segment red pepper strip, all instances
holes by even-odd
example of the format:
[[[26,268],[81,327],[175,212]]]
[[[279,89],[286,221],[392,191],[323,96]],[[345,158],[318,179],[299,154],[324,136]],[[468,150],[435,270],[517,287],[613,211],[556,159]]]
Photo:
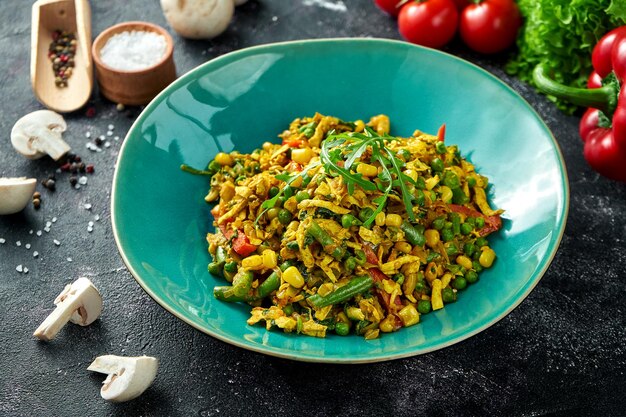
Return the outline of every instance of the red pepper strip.
[[[626,182],[626,88],[620,90],[620,86],[626,82],[626,26],[622,26],[606,34],[595,46],[592,55],[592,62],[594,69],[587,84],[598,88],[583,89],[568,87],[557,83],[548,77],[546,68],[540,65],[535,68],[533,78],[538,88],[546,93],[589,108],[581,120],[579,130],[584,143],[584,156],[591,167],[603,176],[619,181]],[[598,87],[598,77],[604,81],[604,85]],[[605,117],[600,117],[600,110]],[[610,118],[610,125],[605,121]],[[617,80],[611,78],[612,73]]]
[[[284,139],[282,142],[283,145],[287,145],[291,148],[298,148],[303,144],[303,140],[297,139]]]
[[[462,214],[469,217],[482,217],[485,221],[485,226],[478,231],[479,236],[485,236],[500,229],[502,226],[502,221],[500,215],[487,216],[471,208],[465,206],[453,204],[447,204],[451,211]]]
[[[375,264],[374,265],[378,264],[378,258],[371,246],[369,244],[363,243],[362,246],[364,252],[366,257],[366,261],[371,264]]]
[[[445,122],[444,124],[442,124],[438,131],[437,135],[438,139],[440,142],[444,142],[445,138],[446,128]]]

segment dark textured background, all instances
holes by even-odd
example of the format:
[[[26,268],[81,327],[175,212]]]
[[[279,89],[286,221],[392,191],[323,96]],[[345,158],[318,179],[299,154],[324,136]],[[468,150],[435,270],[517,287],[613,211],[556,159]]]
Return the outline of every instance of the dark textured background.
[[[84,110],[66,116],[69,127],[64,137],[83,158],[96,164],[96,172],[80,190],[71,189],[64,174],[59,180],[57,192],[51,193],[39,186],[44,200],[40,211],[29,208],[17,215],[0,217],[0,268],[0,416],[98,416],[102,415],[183,416],[250,415],[399,415],[516,415],[521,416],[626,415],[626,326],[624,300],[626,296],[626,186],[599,177],[585,163],[575,117],[566,117],[529,87],[507,76],[502,69],[504,57],[480,58],[456,42],[446,49],[482,66],[510,84],[535,107],[553,131],[567,162],[571,191],[569,220],[558,255],[537,287],[519,307],[493,327],[457,345],[422,356],[372,365],[340,366],[299,363],[256,354],[222,343],[184,324],[153,302],[126,272],[115,246],[110,225],[110,184],[121,140],[97,155],[85,149],[85,132],[105,134],[107,124],[115,124],[115,134],[123,137],[139,109],[118,113],[114,105],[95,94],[91,103],[97,111],[96,118],[87,118]],[[362,36],[398,38],[395,22],[376,9],[371,0],[333,0],[326,3],[346,5],[347,12],[334,11],[303,0],[253,0],[238,9],[230,27],[221,37],[209,42],[188,42],[176,36],[175,58],[179,75],[218,55],[255,44],[303,38]],[[13,152],[9,139],[10,128],[21,115],[43,107],[33,97],[29,82],[30,2],[25,0],[1,0],[0,5],[0,176],[44,177],[56,168],[50,160],[28,161]],[[161,366],[154,384],[140,399],[121,405],[106,403],[98,396],[102,376],[85,371],[92,358],[105,353],[128,355],[146,354],[161,357]],[[91,277],[106,298],[102,319],[85,329],[69,324],[51,344],[33,340],[32,332],[52,308],[52,301],[65,284],[81,276]],[[110,25],[127,20],[145,20],[166,26],[157,0],[92,0],[94,36]],[[40,237],[28,232],[40,230],[55,216],[59,220]],[[93,233],[87,233],[87,223],[99,214]],[[29,268],[29,274],[19,274],[15,269],[19,263]],[[91,211],[85,210],[84,203],[93,204]],[[38,260],[32,257],[34,249],[40,253]]]

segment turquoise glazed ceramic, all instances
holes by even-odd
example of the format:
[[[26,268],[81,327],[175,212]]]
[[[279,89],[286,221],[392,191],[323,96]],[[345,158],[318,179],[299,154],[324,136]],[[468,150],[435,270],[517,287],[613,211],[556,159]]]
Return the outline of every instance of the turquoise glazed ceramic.
[[[563,159],[551,133],[532,108],[509,87],[479,67],[444,53],[396,41],[369,39],[340,39],[304,41],[266,45],[237,51],[212,60],[181,77],[158,96],[146,108],[130,130],[120,154],[113,185],[112,212],[114,233],[121,254],[132,275],[154,300],[183,321],[208,334],[239,347],[276,356],[305,361],[347,363],[371,362],[417,355],[448,346],[483,331],[513,310],[538,283],[554,256],[564,231],[568,207],[568,187]],[[227,304],[213,299],[212,288],[224,282],[206,272],[210,260],[204,235],[213,228],[210,207],[203,200],[209,186],[207,178],[181,172],[181,163],[203,168],[217,152],[237,150],[248,153],[266,141],[278,141],[277,135],[295,118],[317,112],[337,116],[345,120],[366,119],[381,112],[391,117],[393,134],[409,136],[416,128],[434,134],[443,122],[447,125],[446,143],[459,145],[461,150],[491,182],[490,197],[495,206],[505,209],[503,230],[489,238],[498,256],[494,266],[482,274],[480,281],[460,294],[459,300],[439,311],[423,316],[420,324],[370,341],[358,336],[341,337],[331,334],[323,339],[265,330],[264,325],[247,326],[250,307],[243,304]]]

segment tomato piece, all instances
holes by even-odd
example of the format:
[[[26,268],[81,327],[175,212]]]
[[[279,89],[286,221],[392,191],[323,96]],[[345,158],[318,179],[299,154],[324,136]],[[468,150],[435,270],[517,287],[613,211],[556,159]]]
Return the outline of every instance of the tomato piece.
[[[375,4],[382,10],[393,17],[397,17],[399,13],[400,9],[399,4],[403,2],[400,0],[375,0]]]
[[[303,144],[303,140],[297,139],[283,139],[282,143],[283,145],[287,145],[292,148],[298,148]]]
[[[434,48],[440,48],[449,42],[455,35],[459,16],[455,3],[451,0],[426,0],[424,1],[412,1],[404,5],[401,9],[398,18],[399,31],[403,38],[412,43]]]
[[[517,4],[512,0],[485,0],[478,3],[469,5],[462,11],[459,25],[461,38],[469,47],[475,51],[486,54],[491,54],[503,51],[513,45],[517,37],[518,31],[522,24],[522,18]]]
[[[240,230],[235,238],[232,243],[232,247],[235,252],[243,257],[246,257],[255,251],[256,251],[257,247],[249,242],[248,237]]]
[[[211,209],[211,213],[215,220],[216,219],[219,217],[220,213],[220,208],[219,204],[217,204]]]

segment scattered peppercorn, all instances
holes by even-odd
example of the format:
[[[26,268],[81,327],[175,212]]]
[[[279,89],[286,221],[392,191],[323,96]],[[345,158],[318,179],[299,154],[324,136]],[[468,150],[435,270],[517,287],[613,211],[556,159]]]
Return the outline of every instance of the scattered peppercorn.
[[[78,165],[74,162],[72,162],[70,166],[69,171],[74,174],[78,172]]]
[[[36,191],[35,191],[33,195],[33,199],[40,199],[41,197],[41,196],[40,192]]]
[[[54,179],[52,179],[48,178],[48,179],[42,181],[42,185],[46,188],[51,191],[55,191],[56,187],[56,183]]]
[[[90,164],[88,165],[86,165],[86,172],[90,174],[94,173],[94,165]]]
[[[86,117],[91,118],[92,118],[96,115],[96,111],[95,107],[89,107],[86,111]]]
[[[98,146],[101,146],[102,145],[104,141],[101,137],[98,137],[94,139],[94,143]]]
[[[77,45],[77,41],[74,34],[66,31],[57,30],[52,33],[52,41],[49,47],[48,57],[52,63],[52,67],[54,74],[56,86],[62,88],[68,86],[68,80],[72,74],[75,63],[75,56]]]
[[[41,200],[38,198],[34,198],[32,202],[33,202],[33,206],[35,210],[38,210],[40,208],[41,204]]]
[[[78,180],[79,179],[75,176],[70,176],[69,181],[72,186],[75,186],[77,184]]]

